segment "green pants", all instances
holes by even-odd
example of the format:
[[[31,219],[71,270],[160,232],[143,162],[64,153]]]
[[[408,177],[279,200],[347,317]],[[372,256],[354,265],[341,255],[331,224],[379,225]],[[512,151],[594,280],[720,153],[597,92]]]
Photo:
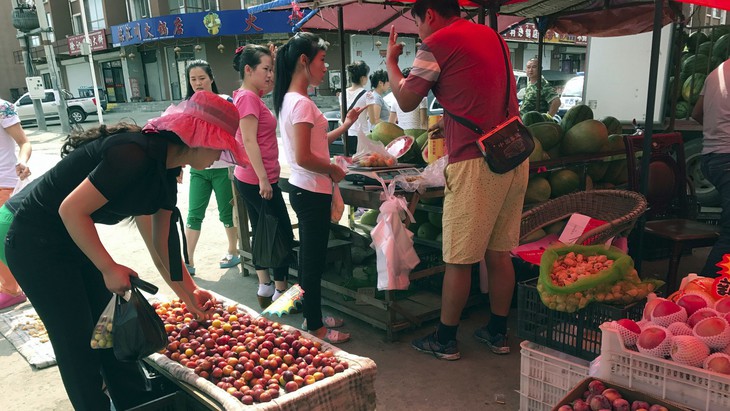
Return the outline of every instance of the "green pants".
[[[232,186],[231,181],[228,176],[228,168],[215,168],[202,170],[191,169],[190,176],[189,207],[186,227],[191,229],[200,231],[201,227],[210,198],[212,191],[215,195],[219,213],[219,220],[223,223],[226,228],[233,227],[232,208]]]
[[[2,206],[0,209],[0,260],[3,264],[7,265],[5,253],[5,238],[13,221],[14,217],[13,213],[6,207]]]

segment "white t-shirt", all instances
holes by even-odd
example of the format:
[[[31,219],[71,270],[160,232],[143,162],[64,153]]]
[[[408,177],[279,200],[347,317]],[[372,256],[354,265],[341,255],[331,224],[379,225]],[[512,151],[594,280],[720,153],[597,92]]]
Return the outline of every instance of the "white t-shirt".
[[[284,152],[291,169],[291,174],[289,182],[293,185],[308,191],[325,194],[332,194],[332,180],[328,175],[306,170],[297,164],[294,149],[294,125],[300,123],[308,123],[314,125],[311,130],[310,149],[315,157],[329,163],[329,147],[327,139],[328,123],[324,116],[313,101],[307,97],[295,92],[287,92],[284,97],[279,117],[279,126]]]
[[[427,109],[427,98],[424,97],[419,106],[415,110],[406,113],[401,110],[396,99],[392,97],[392,103],[390,103],[390,111],[396,113],[397,115],[398,126],[405,130],[408,129],[419,129],[423,128],[420,115],[421,109]]]
[[[7,128],[20,122],[14,105],[7,101],[0,99],[0,188],[14,188],[18,181],[15,167],[17,163],[16,149],[17,145],[15,141],[5,130]]]
[[[703,119],[703,154],[714,153],[730,154],[730,61],[726,61],[711,73],[707,77],[702,91],[704,112]]]
[[[359,116],[358,118],[348,130],[348,135],[353,136],[358,136],[358,131],[362,131],[363,136],[369,132],[369,127],[367,114],[367,110],[364,110]],[[347,109],[352,103],[361,92],[365,91],[362,96],[358,99],[353,108],[365,107],[367,104],[367,98],[366,94],[369,92],[363,88],[359,88],[352,92],[349,88],[345,90],[346,92]],[[339,99],[340,105],[342,104],[341,99]]]

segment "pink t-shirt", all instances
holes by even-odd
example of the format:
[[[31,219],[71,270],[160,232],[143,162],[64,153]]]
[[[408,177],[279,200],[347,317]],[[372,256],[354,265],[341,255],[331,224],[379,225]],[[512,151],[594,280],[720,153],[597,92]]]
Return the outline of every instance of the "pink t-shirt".
[[[416,55],[413,67],[403,86],[409,91],[426,97],[430,88],[445,111],[467,119],[476,124],[486,132],[505,121],[505,101],[508,80],[515,84],[511,63],[507,62],[509,68],[505,69],[505,60],[499,42],[503,40],[489,27],[473,23],[463,19],[459,19],[451,24],[435,32],[424,40]],[[444,131],[449,159],[449,164],[480,157],[481,153],[476,144],[479,135],[455,121],[444,112]],[[509,96],[510,115],[519,115],[519,109],[514,86]],[[505,78],[506,70],[510,75]]]
[[[276,133],[276,127],[277,123],[273,114],[266,106],[261,98],[252,91],[239,89],[233,93],[233,103],[237,107],[239,114],[239,119],[251,115],[258,119],[257,139],[263,163],[269,182],[273,184],[278,181],[280,173],[280,165],[278,161],[279,154]],[[257,185],[260,181],[252,166],[245,167],[236,166],[234,170],[234,174],[237,179],[245,183]],[[236,139],[243,145],[243,138],[240,127],[236,134]]]

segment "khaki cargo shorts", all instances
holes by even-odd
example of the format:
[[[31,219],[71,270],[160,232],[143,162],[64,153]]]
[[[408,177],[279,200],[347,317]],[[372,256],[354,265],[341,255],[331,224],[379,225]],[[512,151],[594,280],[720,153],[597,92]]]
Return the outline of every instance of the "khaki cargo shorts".
[[[448,165],[444,171],[446,182],[443,212],[443,261],[452,264],[471,264],[481,261],[487,249],[495,251],[510,251],[518,245],[523,204],[529,176],[529,165],[527,160],[509,173],[501,174],[493,173],[482,157]]]

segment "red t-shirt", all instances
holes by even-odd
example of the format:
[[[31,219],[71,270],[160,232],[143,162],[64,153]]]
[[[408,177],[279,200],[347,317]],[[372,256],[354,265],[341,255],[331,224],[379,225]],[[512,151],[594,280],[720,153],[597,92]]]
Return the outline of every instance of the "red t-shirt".
[[[519,112],[511,63],[507,62],[509,70],[505,70],[505,61],[502,49],[498,41],[504,42],[492,28],[460,19],[435,32],[424,40],[416,55],[413,67],[403,86],[409,91],[425,97],[431,88],[435,96],[446,111],[467,119],[479,126],[486,132],[505,121],[505,99],[507,92],[507,81],[511,81],[512,86],[509,95],[510,114],[516,116]],[[481,157],[481,153],[476,144],[478,137],[476,133],[456,122],[449,115],[444,114],[444,132],[450,163]],[[505,78],[505,71],[509,71],[509,77]]]
[[[258,119],[257,142],[259,146],[263,164],[267,174],[268,180],[272,184],[278,181],[280,172],[279,155],[276,133],[276,119],[260,97],[251,91],[239,89],[234,92],[233,101],[239,112],[239,118],[243,118],[248,115],[252,115]],[[238,180],[248,184],[259,185],[259,180],[252,166],[242,167],[236,166],[234,170],[234,175]],[[239,143],[243,145],[243,139],[240,128],[236,134],[236,138]]]

